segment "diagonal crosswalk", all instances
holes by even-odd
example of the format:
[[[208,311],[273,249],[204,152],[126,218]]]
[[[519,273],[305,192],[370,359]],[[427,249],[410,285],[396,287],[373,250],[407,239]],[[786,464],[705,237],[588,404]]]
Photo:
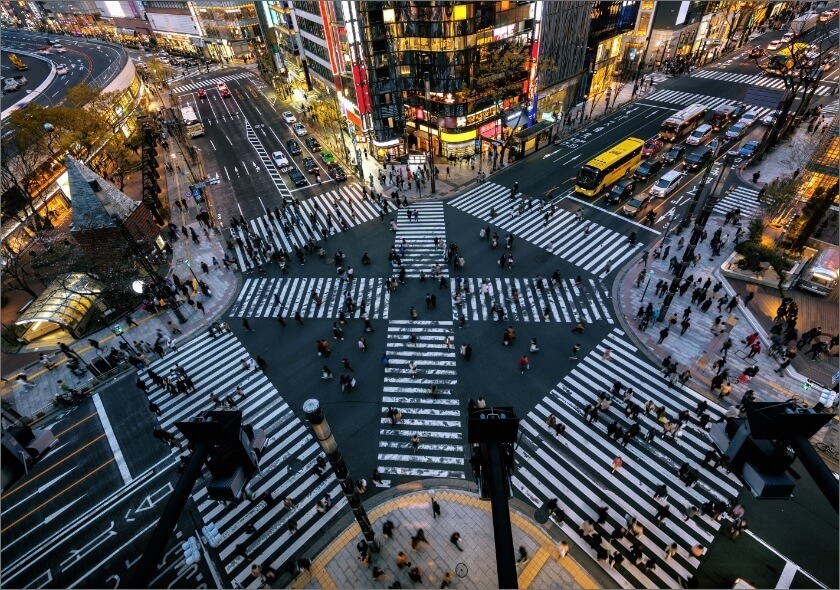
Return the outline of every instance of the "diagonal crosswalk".
[[[184,438],[173,426],[175,422],[195,417],[199,412],[215,408],[209,397],[211,391],[222,397],[230,396],[237,386],[243,386],[246,396],[235,404],[243,413],[243,422],[265,430],[268,442],[260,459],[260,470],[248,485],[255,499],[225,506],[208,498],[206,485],[200,480],[196,485],[193,498],[204,523],[214,522],[224,538],[215,550],[226,571],[232,580],[249,581],[252,562],[275,564],[285,563],[289,558],[302,556],[306,550],[309,539],[339,513],[345,504],[339,484],[328,468],[321,476],[315,475],[313,468],[321,450],[306,426],[296,415],[261,371],[232,369],[230,365],[250,356],[238,339],[229,333],[213,338],[208,335],[200,336],[152,364],[149,369],[166,378],[177,365],[184,369],[196,388],[194,393],[173,395],[153,383],[147,370],[141,377],[147,384],[149,397],[161,410],[160,425],[180,441]],[[324,515],[316,511],[315,505],[328,493],[336,502]],[[294,509],[282,509],[284,497],[293,497],[296,503]],[[238,544],[244,545],[252,560],[246,560],[235,551]],[[270,507],[261,496],[268,492],[279,502]],[[299,532],[292,534],[289,530],[289,519],[296,520]],[[257,531],[249,534],[244,528],[252,523]],[[219,363],[222,358],[232,362]]]
[[[553,214],[548,207],[543,208],[542,200],[535,200],[534,206],[521,212],[514,206],[517,202],[510,199],[510,188],[491,182],[486,182],[475,186],[448,203],[453,207],[478,217],[514,235],[515,239],[523,239],[545,249],[584,270],[594,274],[603,275],[620,267],[622,262],[630,258],[644,245],[640,242],[632,247],[628,246],[626,235],[592,222],[578,220],[573,213],[562,209],[556,209]]]
[[[785,89],[784,78],[764,75],[745,74],[714,70],[697,70],[691,74],[691,77],[716,80],[752,85],[781,90]],[[832,90],[831,85],[819,84],[814,93],[819,96],[826,96],[830,94]]]
[[[596,526],[608,551],[619,551],[626,559],[619,569],[600,562],[619,588],[680,587],[680,579],[687,580],[697,569],[699,562],[688,551],[697,542],[708,547],[721,523],[702,515],[686,520],[683,513],[690,506],[699,506],[708,501],[727,500],[738,495],[741,485],[735,476],[720,469],[708,469],[699,466],[712,445],[708,434],[698,423],[694,408],[704,398],[692,390],[678,385],[670,390],[656,367],[640,360],[638,350],[629,343],[621,329],[614,330],[591,352],[521,421],[520,440],[516,455],[517,467],[513,485],[538,507],[554,497],[567,516],[561,527],[570,539],[593,556],[595,552],[579,531],[580,524],[588,519],[597,520],[597,508],[609,506],[606,523]],[[640,412],[637,419],[641,432],[624,447],[606,435],[607,426],[614,421],[626,430],[635,422],[624,412],[625,406],[619,399],[592,424],[583,419],[586,404],[596,405],[598,392],[610,391],[617,380],[634,391],[633,401],[641,407],[649,400],[664,408],[666,419],[676,421],[679,411],[690,410],[691,418],[680,436],[673,438],[659,436],[664,430],[655,413]],[[635,516],[644,527],[644,534],[635,540],[647,560],[653,558],[656,566],[652,571],[636,565],[630,555],[632,544],[628,537],[609,543],[609,536],[617,526],[626,526],[626,515]],[[699,469],[699,481],[692,487],[681,483],[677,471],[684,462]],[[559,437],[546,423],[550,413],[567,429]],[[679,547],[677,557],[665,561],[664,548],[674,542]],[[659,522],[654,515],[667,502],[671,514]],[[654,490],[662,484],[667,484],[667,498],[654,498]],[[710,404],[709,412],[713,420],[722,417],[721,407]],[[614,457],[623,458],[623,466],[615,474],[610,473]],[[658,435],[649,443],[643,437],[652,428]],[[611,360],[603,360],[607,348],[612,349]]]
[[[740,208],[742,224],[746,225],[751,219],[759,217],[763,214],[763,206],[758,200],[758,190],[744,186],[737,186],[731,193],[723,192],[713,209],[713,213],[721,215],[725,215],[730,209]]]
[[[305,246],[309,240],[318,241],[323,239],[322,229],[328,236],[378,218],[382,209],[375,201],[367,199],[359,185],[346,185],[325,192],[300,202],[299,207],[284,204],[283,209],[277,207],[270,213],[247,221],[251,236],[257,236],[263,244],[277,251],[293,252],[295,248]],[[235,255],[240,268],[246,269],[251,266],[247,243],[240,231],[232,227]],[[253,248],[253,252],[256,256],[259,248]]]
[[[191,82],[171,87],[174,93],[193,92],[203,88],[207,89],[215,87],[220,82],[227,82],[242,79],[253,79],[254,75],[250,72],[242,72],[234,74],[216,77],[194,82]]]
[[[440,274],[448,276],[448,267],[443,256],[446,250],[444,207],[441,201],[429,201],[414,204],[410,207],[399,212],[394,246],[400,256],[402,265],[405,269],[407,277],[418,277],[423,270],[428,276],[432,276],[432,270],[435,265],[440,265]],[[439,245],[434,244],[437,237]]]
[[[249,278],[245,280],[237,298],[229,312],[230,317],[277,317],[278,311],[282,311],[284,316],[291,315],[299,311],[303,318],[337,318],[343,310],[348,317],[362,318],[367,312],[370,319],[387,319],[389,309],[390,297],[384,279],[355,277],[350,283],[342,277],[329,278]],[[312,291],[316,292],[321,300],[321,305],[316,305],[311,296]],[[353,303],[352,312],[347,303],[348,299]]]
[[[460,290],[462,301],[461,306],[453,305],[453,319],[458,319],[462,312],[469,321],[499,321],[499,314],[492,309],[501,307],[507,320],[529,322],[576,322],[581,319],[588,323],[601,322],[613,323],[612,315],[609,310],[610,296],[603,283],[591,278],[579,287],[570,279],[561,279],[558,287],[552,288],[547,280],[504,278],[463,278]],[[457,281],[451,281],[453,299],[458,289]]]
[[[390,366],[385,369],[378,459],[379,471],[384,474],[424,477],[465,478],[464,459],[463,421],[458,397],[454,389],[457,384],[456,374],[455,339],[452,322],[390,320],[388,329],[386,351]],[[387,414],[389,407],[401,411],[402,417],[395,425]],[[412,438],[416,433],[420,438],[419,446],[414,448]],[[431,395],[434,384],[440,389],[436,399]],[[411,376],[411,363],[416,364],[416,374]],[[445,342],[447,336],[451,342],[448,349]],[[417,337],[412,341],[412,334]]]

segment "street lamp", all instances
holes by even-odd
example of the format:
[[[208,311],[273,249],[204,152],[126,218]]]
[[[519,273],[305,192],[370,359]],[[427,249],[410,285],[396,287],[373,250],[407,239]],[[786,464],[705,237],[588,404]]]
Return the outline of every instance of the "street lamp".
[[[120,325],[115,325],[112,329],[115,335],[120,337],[126,344],[131,351],[136,354],[137,352],[124,336],[123,329]]]
[[[380,547],[369,519],[360,499],[356,485],[351,477],[339,448],[317,399],[309,399],[304,402],[303,409],[316,438],[332,467],[350,507],[372,553],[379,552]]]
[[[435,489],[429,489],[429,491],[428,492],[431,500],[431,504],[433,516],[434,519],[437,515],[437,511],[435,509],[435,496],[436,492]]]

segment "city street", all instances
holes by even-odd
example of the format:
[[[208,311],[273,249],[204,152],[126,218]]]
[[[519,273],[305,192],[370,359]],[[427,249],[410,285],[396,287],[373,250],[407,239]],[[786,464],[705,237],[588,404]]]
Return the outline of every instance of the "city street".
[[[651,139],[668,116],[694,102],[713,108],[742,101],[761,118],[773,111],[779,99],[755,98],[754,88],[778,89],[777,80],[761,75],[744,46],[723,60],[678,78],[654,74],[655,83],[633,100],[449,198],[417,198],[417,190],[398,191],[410,204],[400,208],[389,197],[387,212],[354,177],[341,184],[331,179],[319,153],[308,148],[280,115],[287,109],[303,120],[298,104],[280,101],[252,69],[236,67],[185,77],[171,85],[171,100],[194,106],[207,134],[190,141],[200,151],[205,176],[222,180],[210,189],[225,251],[239,268],[239,288],[220,317],[231,329],[219,335],[204,329],[146,367],[106,387],[80,406],[48,419],[60,442],[22,483],[3,496],[3,579],[7,587],[130,587],[129,574],[177,481],[183,437],[173,424],[224,403],[243,412],[243,422],[265,429],[269,441],[245,501],[227,505],[209,500],[203,472],[158,568],[153,587],[256,587],[251,564],[270,564],[277,569],[326,545],[329,528],[350,512],[334,472],[316,467],[323,454],[301,409],[308,398],[319,400],[354,480],[366,479],[366,500],[389,488],[422,480],[473,480],[465,418],[470,401],[512,407],[521,420],[512,481],[516,498],[539,510],[556,498],[555,526],[608,585],[623,588],[729,587],[740,576],[757,587],[837,588],[837,517],[802,467],[793,501],[757,502],[736,475],[708,460],[712,442],[696,408],[705,402],[713,422],[741,398],[718,401],[697,378],[674,384],[663,378],[661,360],[627,333],[628,310],[621,308],[623,279],[671,234],[671,255],[678,255],[675,232],[699,191],[704,168],[686,172],[678,188],[632,217],[600,194],[590,198],[573,190],[581,165],[628,137]],[[724,153],[764,134],[760,121],[738,140],[723,142],[707,179],[720,197],[711,213],[717,219],[740,207],[742,227],[761,213],[757,183],[744,182],[736,167],[724,166]],[[738,539],[727,538],[733,520],[688,510],[734,499],[745,506],[751,528]],[[212,521],[223,536],[218,548],[204,547],[200,563],[186,567],[179,544]],[[608,547],[627,557],[620,568],[607,565],[580,526],[591,519]],[[196,386],[188,394],[167,392],[150,375],[168,375],[182,368]],[[836,113],[837,66],[823,78],[814,98]],[[291,254],[286,269],[248,254],[257,241]],[[271,159],[280,150],[308,181],[298,189]],[[645,534],[609,543],[611,533],[628,525],[628,516],[637,519]],[[178,448],[170,448],[150,434],[156,425],[176,435]],[[325,253],[308,252],[300,262],[293,254],[314,236]],[[679,161],[638,184],[637,193],[647,192],[664,171],[683,169]],[[684,484],[682,465],[698,468],[696,484]],[[662,427],[681,417],[686,426],[669,437]],[[314,158],[321,181],[302,167],[302,157]],[[189,183],[179,168],[171,177],[181,194]],[[288,152],[289,139],[298,139],[304,152],[297,157]],[[231,232],[231,219],[241,216],[248,231]],[[690,552],[698,542],[709,550],[700,558]],[[389,196],[397,187],[387,183],[374,189]],[[666,560],[665,549],[674,542],[677,554]],[[631,557],[634,545],[645,555],[641,562]],[[652,225],[642,223],[648,210],[655,212]],[[218,84],[227,84],[232,96],[224,98]],[[695,272],[715,269],[703,261]]]

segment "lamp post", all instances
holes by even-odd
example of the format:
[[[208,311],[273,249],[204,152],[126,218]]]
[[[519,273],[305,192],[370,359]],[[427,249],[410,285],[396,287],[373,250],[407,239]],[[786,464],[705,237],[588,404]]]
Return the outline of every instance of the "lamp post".
[[[379,552],[380,548],[373,529],[358,493],[356,485],[350,475],[332,432],[320,406],[319,400],[309,399],[304,402],[303,408],[314,434],[333,469],[355,518],[372,553]]]
[[[134,348],[128,341],[125,337],[123,332],[123,328],[119,325],[115,325],[112,329],[115,335],[120,337],[126,344],[131,351],[136,354],[137,351]]]
[[[437,514],[435,508],[435,498],[436,490],[431,488],[428,492],[431,500],[432,514],[433,512],[433,519],[436,518]]]

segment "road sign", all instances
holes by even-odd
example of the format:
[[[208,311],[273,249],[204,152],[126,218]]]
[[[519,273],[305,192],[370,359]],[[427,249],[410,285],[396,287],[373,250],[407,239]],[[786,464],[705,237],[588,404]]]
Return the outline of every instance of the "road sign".
[[[474,146],[476,149],[480,149],[481,145],[481,140],[479,139],[475,139],[474,142]]]

